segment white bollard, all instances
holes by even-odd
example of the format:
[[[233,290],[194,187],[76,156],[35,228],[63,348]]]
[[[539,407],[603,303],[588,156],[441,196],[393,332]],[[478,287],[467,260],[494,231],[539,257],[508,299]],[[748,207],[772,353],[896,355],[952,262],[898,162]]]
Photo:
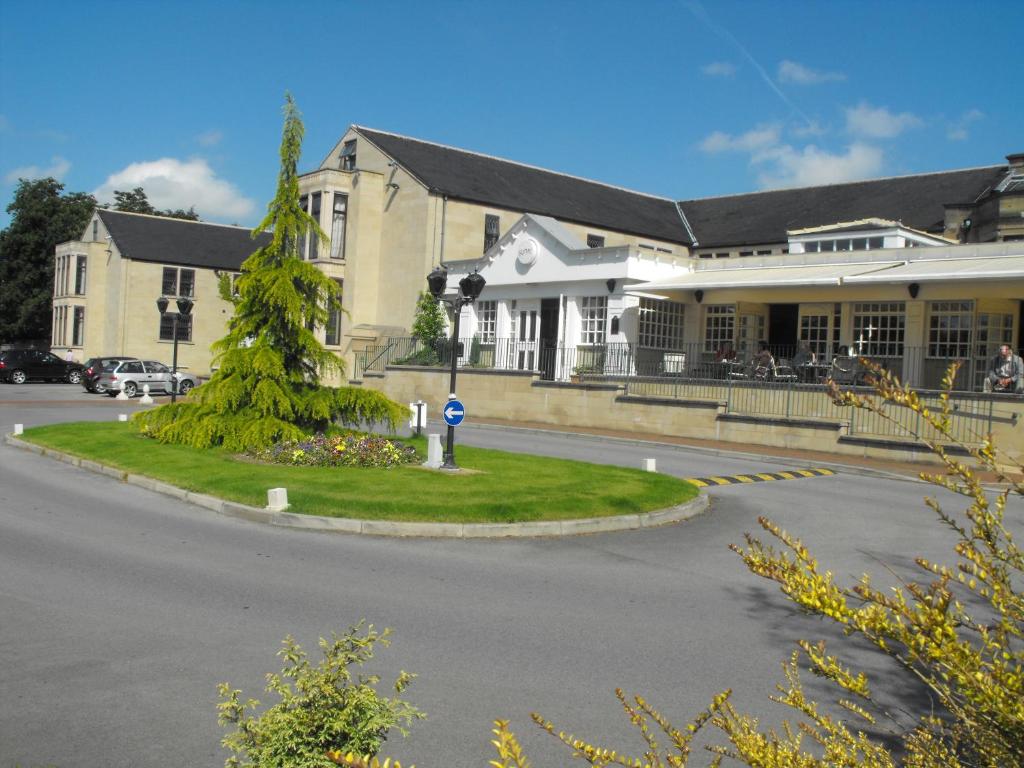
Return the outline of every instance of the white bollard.
[[[16,436],[23,434],[24,428],[23,424],[19,423],[14,425],[14,430],[13,434]]]
[[[151,404],[154,402],[152,397],[150,395],[150,388],[148,384],[143,384],[143,394],[139,401],[139,405],[146,404]]]
[[[115,399],[124,401],[129,399],[125,392],[124,387],[124,380],[119,383],[119,393]]]
[[[656,467],[656,460],[653,458],[646,458],[642,461],[644,462],[643,467],[645,471],[650,472],[657,472]]]
[[[286,488],[274,488],[267,491],[268,502],[267,509],[273,512],[280,512],[285,510],[289,507]]]
[[[427,461],[423,463],[423,466],[433,469],[438,469],[442,466],[443,460],[443,452],[441,442],[441,436],[438,434],[428,434],[428,456]]]
[[[127,422],[128,420],[128,414],[119,414],[118,417],[118,421],[121,422]]]

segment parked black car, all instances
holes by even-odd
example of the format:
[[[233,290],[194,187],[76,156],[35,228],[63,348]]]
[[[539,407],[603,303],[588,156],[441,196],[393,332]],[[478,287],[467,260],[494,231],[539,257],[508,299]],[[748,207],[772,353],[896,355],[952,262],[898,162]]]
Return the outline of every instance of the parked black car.
[[[81,364],[65,361],[50,352],[33,349],[14,349],[0,352],[0,381],[22,384],[31,379],[54,381],[66,381],[77,385],[81,381],[83,368]]]
[[[101,394],[106,393],[106,387],[98,382],[102,369],[106,367],[125,361],[133,361],[139,359],[131,356],[116,356],[93,357],[87,360],[84,365],[84,369],[81,382],[86,391]]]

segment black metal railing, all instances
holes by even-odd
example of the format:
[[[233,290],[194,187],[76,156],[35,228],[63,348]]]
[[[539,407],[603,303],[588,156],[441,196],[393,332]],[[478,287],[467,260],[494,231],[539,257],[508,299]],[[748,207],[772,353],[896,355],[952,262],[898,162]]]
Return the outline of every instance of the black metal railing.
[[[819,384],[829,379],[847,387],[865,383],[870,372],[866,360],[923,389],[939,389],[952,359],[930,356],[928,348],[907,346],[864,349],[862,353],[833,350],[814,355],[795,346],[771,345],[765,353],[740,346],[739,351],[709,351],[700,343],[680,345],[672,349],[651,349],[628,343],[556,346],[537,340],[507,338],[485,339],[479,336],[461,338],[456,349],[459,367],[530,371],[537,372],[542,379],[558,381],[593,381],[659,377],[704,381],[743,381],[761,384]],[[382,372],[389,365],[451,366],[452,341],[442,338],[428,345],[412,337],[393,337],[357,353],[357,373]],[[954,391],[982,392],[991,358],[981,347],[974,357],[963,359],[953,386]]]

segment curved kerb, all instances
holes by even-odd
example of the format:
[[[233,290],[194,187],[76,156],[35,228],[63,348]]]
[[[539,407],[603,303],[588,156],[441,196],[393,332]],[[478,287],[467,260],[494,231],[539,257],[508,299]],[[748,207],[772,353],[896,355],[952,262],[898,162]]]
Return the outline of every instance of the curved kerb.
[[[696,498],[683,504],[652,512],[606,517],[518,523],[426,523],[340,518],[272,511],[185,490],[174,485],[20,440],[9,434],[4,437],[7,444],[130,484],[196,505],[226,516],[284,527],[315,531],[399,537],[452,538],[472,539],[483,538],[521,538],[567,536],[648,528],[680,522],[702,513],[709,508],[708,496],[703,492]]]

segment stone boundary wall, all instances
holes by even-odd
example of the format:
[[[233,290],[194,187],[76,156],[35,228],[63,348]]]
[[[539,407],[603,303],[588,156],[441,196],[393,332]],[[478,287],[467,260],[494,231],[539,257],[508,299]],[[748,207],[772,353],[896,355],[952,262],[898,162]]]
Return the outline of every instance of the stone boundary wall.
[[[465,368],[458,371],[457,387],[459,399],[466,405],[469,424],[473,417],[681,437],[729,442],[745,450],[759,446],[827,452],[831,454],[889,460],[936,462],[926,447],[906,441],[849,439],[849,421],[832,416],[838,410],[831,406],[823,394],[820,416],[813,418],[726,414],[724,404],[709,400],[681,400],[643,395],[623,395],[621,385],[604,383],[567,383],[540,381],[536,372]],[[431,419],[439,419],[441,406],[447,401],[450,376],[448,369],[410,366],[388,366],[384,375],[364,378],[361,385],[378,390],[402,404],[424,400]],[[1018,461],[1024,462],[1024,397],[1003,397],[996,406],[1002,417],[993,423],[994,442]]]

